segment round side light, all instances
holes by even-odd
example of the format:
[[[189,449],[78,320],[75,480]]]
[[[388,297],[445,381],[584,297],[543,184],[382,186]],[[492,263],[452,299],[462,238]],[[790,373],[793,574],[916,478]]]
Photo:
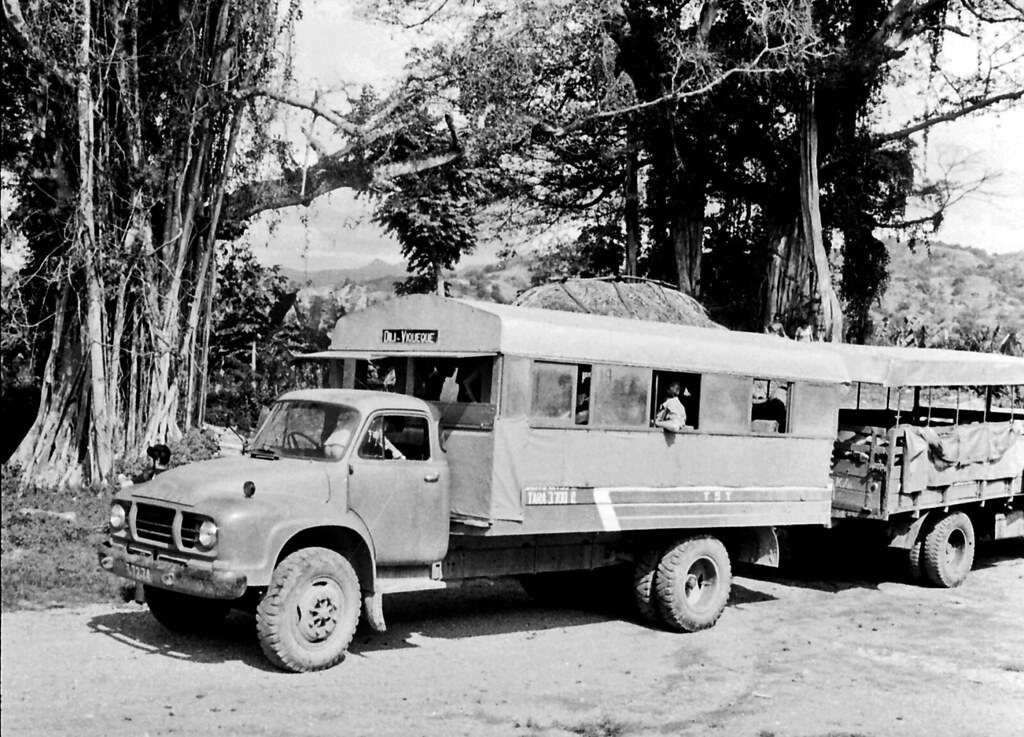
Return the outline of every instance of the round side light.
[[[125,528],[127,521],[127,514],[124,506],[120,504],[113,504],[110,510],[109,525],[112,531],[118,531]]]
[[[245,498],[251,498],[255,494],[256,488],[254,482],[250,480],[244,482],[243,487],[243,494]]]

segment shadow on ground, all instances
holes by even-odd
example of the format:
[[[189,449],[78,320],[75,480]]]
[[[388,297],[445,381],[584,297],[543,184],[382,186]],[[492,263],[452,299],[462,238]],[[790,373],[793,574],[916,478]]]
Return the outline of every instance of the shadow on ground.
[[[737,572],[750,577],[786,585],[823,591],[834,592],[857,588],[877,589],[882,583],[898,583],[921,585],[910,577],[907,550],[887,548],[882,542],[859,535],[821,531],[813,534],[783,540],[783,561],[778,569],[755,566],[737,566]],[[973,570],[985,569],[1010,560],[1024,558],[1024,539],[980,541],[977,545]]]
[[[453,589],[392,595],[386,599],[385,610],[388,632],[376,633],[361,622],[349,650],[356,655],[416,646],[415,637],[458,639],[582,626],[615,620],[637,622],[628,588],[620,576],[599,576],[581,589],[568,590],[549,601],[540,602],[528,596],[515,580],[475,581]],[[273,670],[263,656],[256,639],[253,615],[234,611],[218,629],[208,636],[174,634],[161,627],[144,607],[95,616],[87,624],[95,632],[147,654],[200,663],[240,662],[261,670]],[[882,583],[892,581],[907,582],[899,552],[868,546],[851,548],[835,539],[807,547],[780,569],[737,565],[736,574],[789,586],[833,592],[854,588],[876,588]],[[986,568],[1024,557],[1024,539],[979,544],[975,569]],[[774,600],[774,596],[742,585],[734,580],[728,606],[753,605]]]
[[[92,631],[146,654],[199,663],[241,662],[252,667],[269,671],[273,669],[263,656],[256,639],[254,617],[241,612],[233,612],[224,622],[208,635],[183,635],[170,632],[157,622],[144,606],[94,616],[87,624]]]

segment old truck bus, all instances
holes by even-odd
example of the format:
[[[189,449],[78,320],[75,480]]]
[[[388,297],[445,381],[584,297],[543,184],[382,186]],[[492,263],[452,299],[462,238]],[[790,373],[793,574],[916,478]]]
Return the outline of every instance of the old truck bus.
[[[274,406],[243,457],[225,458],[173,469],[117,494],[111,514],[111,536],[100,552],[101,566],[143,585],[151,611],[164,625],[181,630],[202,626],[234,606],[255,606],[259,641],[271,663],[298,672],[329,667],[343,658],[361,610],[372,627],[384,630],[382,599],[387,594],[444,587],[471,577],[520,576],[528,587],[542,587],[552,576],[622,564],[633,566],[633,591],[640,616],[674,630],[691,631],[713,626],[728,600],[732,561],[778,562],[777,526],[829,525],[832,513],[831,463],[839,403],[850,378],[843,358],[818,346],[767,336],[411,295],[342,317],[328,350],[333,388],[286,393]]]
[[[840,409],[834,466],[835,489],[833,507],[836,527],[880,532],[891,546],[906,550],[911,576],[941,587],[958,586],[972,569],[976,536],[996,539],[1024,536],[1024,498],[1021,493],[1024,464],[1024,360],[1007,356],[943,350],[842,345],[828,348],[844,359],[854,384],[845,406]]]

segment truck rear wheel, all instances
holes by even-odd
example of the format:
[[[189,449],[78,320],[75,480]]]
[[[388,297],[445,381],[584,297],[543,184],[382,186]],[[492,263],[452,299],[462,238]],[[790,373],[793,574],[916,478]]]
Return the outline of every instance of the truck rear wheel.
[[[661,623],[656,599],[655,582],[659,563],[663,552],[655,547],[643,552],[635,563],[633,582],[633,597],[636,610],[643,623],[653,625]]]
[[[931,528],[924,538],[921,561],[924,574],[928,581],[935,586],[949,588],[958,586],[965,580],[972,568],[975,549],[975,533],[970,519],[964,512],[954,512],[944,517]]]
[[[300,550],[286,557],[275,569],[269,588],[257,608],[257,633],[263,653],[277,667],[294,672],[322,670],[334,666],[343,659],[356,629],[361,607],[361,594],[358,578],[351,564],[340,553],[324,548],[312,547]]]
[[[918,584],[923,581],[924,577],[922,566],[922,553],[924,540],[924,536],[919,536],[907,552],[907,572],[912,582]]]
[[[669,548],[660,559],[655,580],[656,601],[661,618],[669,628],[677,631],[694,632],[713,626],[722,613],[728,600],[731,586],[731,567],[727,551],[719,540],[710,536],[697,536],[683,539]]]
[[[183,634],[202,634],[211,632],[223,621],[230,609],[230,603],[224,600],[204,598],[146,585],[144,589],[146,602],[154,618],[162,625],[170,631]]]

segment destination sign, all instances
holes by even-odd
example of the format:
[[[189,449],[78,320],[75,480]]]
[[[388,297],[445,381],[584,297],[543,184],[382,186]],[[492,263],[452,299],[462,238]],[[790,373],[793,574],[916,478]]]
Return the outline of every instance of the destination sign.
[[[388,329],[383,329],[382,334],[382,342],[385,344],[437,344],[439,331],[435,330]]]

